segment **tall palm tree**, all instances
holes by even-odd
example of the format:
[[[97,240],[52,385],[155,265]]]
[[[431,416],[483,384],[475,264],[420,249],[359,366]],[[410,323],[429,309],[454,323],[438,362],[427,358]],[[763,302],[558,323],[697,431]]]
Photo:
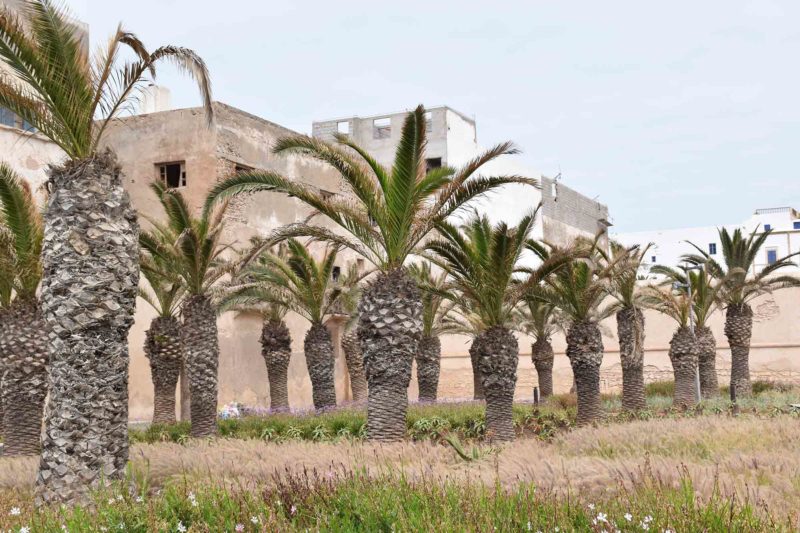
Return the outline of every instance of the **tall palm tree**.
[[[516,306],[523,299],[530,287],[538,285],[546,274],[553,271],[560,262],[556,257],[551,257],[537,269],[524,268],[520,262],[534,224],[535,212],[522,218],[517,226],[511,227],[504,223],[492,225],[486,217],[475,216],[460,229],[446,222],[440,223],[438,227],[441,237],[427,242],[428,257],[448,273],[451,286],[458,291],[459,297],[467,300],[472,311],[479,316],[482,329],[472,343],[477,353],[482,384],[486,395],[486,419],[487,429],[493,438],[502,441],[514,439],[512,402],[516,387],[516,374],[519,353],[517,341],[512,331],[516,316]],[[529,274],[524,283],[516,277],[523,273]]]
[[[441,364],[441,343],[440,336],[452,332],[454,324],[447,319],[455,304],[447,300],[442,296],[441,291],[446,289],[447,272],[443,271],[437,275],[432,272],[431,264],[427,262],[412,264],[409,268],[411,275],[415,278],[423,293],[422,297],[423,309],[423,330],[416,356],[417,372],[417,378],[419,389],[419,402],[436,402],[438,394],[438,388]]]
[[[406,117],[392,167],[384,167],[346,135],[337,135],[335,145],[304,136],[295,136],[282,139],[275,145],[275,152],[305,154],[325,162],[339,172],[347,189],[346,195],[329,196],[275,173],[258,171],[241,174],[220,183],[212,189],[207,208],[218,199],[245,192],[272,191],[291,195],[310,206],[344,232],[337,233],[312,223],[298,223],[276,230],[273,239],[307,236],[334,243],[357,253],[375,266],[378,273],[365,288],[359,306],[359,334],[369,386],[367,434],[371,440],[401,440],[406,434],[407,389],[410,381],[412,363],[422,332],[422,307],[420,291],[404,266],[408,257],[441,221],[458,212],[466,203],[507,183],[537,184],[535,180],[514,176],[485,177],[476,175],[485,164],[503,155],[517,153],[510,143],[500,144],[456,170],[446,166],[427,171],[425,162],[426,130],[425,109],[420,105]]]
[[[606,259],[616,266],[609,272],[611,295],[618,301],[615,307],[623,381],[622,392],[622,408],[631,411],[646,409],[646,400],[644,386],[644,358],[645,320],[643,312],[644,296],[638,285],[639,278],[638,271],[651,245],[627,247],[612,241],[610,245],[610,254]]]
[[[702,271],[690,270],[686,266],[675,268],[658,265],[651,268],[651,273],[663,275],[666,279],[665,284],[676,283],[681,290],[686,292],[688,298],[688,287],[691,282],[693,314],[690,318],[694,320],[695,340],[695,350],[697,351],[702,398],[711,398],[719,395],[719,388],[716,367],[716,341],[712,332],[708,325],[708,320],[721,303],[721,290],[725,285],[714,280],[706,267]],[[694,387],[694,375],[691,381]]]
[[[7,6],[0,9],[0,58],[15,76],[0,79],[0,104],[15,113],[65,151],[67,162],[51,168],[43,245],[42,311],[49,330],[50,388],[36,493],[38,502],[64,502],[84,498],[88,488],[123,476],[128,456],[128,361],[127,335],[132,324],[138,281],[138,224],[113,153],[97,151],[109,123],[132,106],[139,90],[155,73],[155,65],[168,60],[197,81],[210,116],[210,83],[204,62],[191,50],[168,45],[149,52],[136,36],[120,27],[94,56],[87,58],[85,47],[69,18],[52,0],[27,0],[17,13]],[[132,52],[133,60],[118,63],[124,48]]]
[[[181,307],[183,322],[181,330],[181,343],[189,382],[191,401],[191,434],[194,438],[215,435],[217,428],[218,378],[219,349],[216,306],[212,298],[216,283],[230,271],[231,265],[222,258],[222,254],[228,247],[221,242],[224,215],[227,207],[227,202],[212,210],[204,210],[199,218],[192,215],[189,206],[180,192],[174,189],[168,189],[159,181],[150,185],[168,216],[166,224],[151,221],[158,239],[149,239],[149,233],[143,233],[140,240],[144,249],[154,258],[173,264],[175,273],[180,277],[184,292]]]
[[[553,384],[552,371],[554,364],[554,352],[551,342],[552,335],[559,329],[559,321],[557,317],[557,310],[552,304],[537,295],[544,289],[541,287],[536,287],[525,296],[524,305],[521,310],[520,322],[523,330],[534,338],[531,348],[532,361],[536,370],[541,397],[546,398],[553,394]]]
[[[718,262],[702,248],[692,243],[699,253],[686,255],[682,258],[691,264],[706,264],[711,274],[723,285],[722,298],[726,309],[725,332],[731,351],[732,362],[730,388],[736,398],[749,397],[752,393],[752,388],[749,369],[749,355],[753,321],[753,314],[750,302],[757,297],[784,288],[800,286],[800,279],[794,276],[780,275],[779,271],[797,265],[792,260],[799,252],[777,259],[774,263],[764,266],[759,272],[755,272],[755,263],[772,230],[761,233],[752,232],[747,238],[738,227],[732,234],[725,228],[719,228],[719,234],[724,264]]]
[[[148,282],[150,291],[140,287],[139,296],[151,305],[157,313],[146,333],[144,350],[150,364],[152,380],[154,385],[154,406],[153,423],[171,424],[176,422],[176,389],[183,362],[181,338],[181,326],[178,316],[181,300],[185,290],[178,272],[178,261],[174,254],[154,256],[148,253],[148,243],[157,242],[165,237],[162,232],[150,231],[140,234],[140,240],[143,244],[140,260],[141,271]],[[160,243],[163,248],[168,249],[174,241],[174,234],[168,233],[170,239]],[[164,190],[159,186],[159,194]]]
[[[553,275],[545,280],[545,290],[541,292],[541,298],[558,309],[568,324],[566,337],[567,345],[566,353],[570,360],[574,376],[578,404],[577,423],[581,425],[591,423],[601,418],[602,412],[600,393],[600,370],[604,349],[599,323],[614,313],[614,306],[603,304],[611,291],[610,280],[614,263],[603,260],[598,251],[598,240],[592,243],[579,242],[575,257]],[[541,258],[545,259],[560,251],[558,247],[550,246],[533,249]]]
[[[3,422],[6,455],[37,455],[40,450],[42,412],[48,387],[46,378],[48,357],[46,338],[47,329],[43,320],[37,292],[41,278],[41,255],[43,236],[42,216],[28,186],[6,164],[0,164],[0,270],[6,286],[2,293],[3,306],[0,312],[0,364],[4,370],[1,387],[4,407]]]

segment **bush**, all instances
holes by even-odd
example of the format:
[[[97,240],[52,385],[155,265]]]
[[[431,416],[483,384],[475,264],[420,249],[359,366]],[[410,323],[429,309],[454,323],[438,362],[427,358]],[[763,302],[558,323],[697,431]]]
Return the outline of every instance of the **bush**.
[[[647,397],[656,396],[663,396],[672,397],[674,394],[674,381],[664,380],[666,381],[657,381],[649,383],[645,385],[645,393]]]

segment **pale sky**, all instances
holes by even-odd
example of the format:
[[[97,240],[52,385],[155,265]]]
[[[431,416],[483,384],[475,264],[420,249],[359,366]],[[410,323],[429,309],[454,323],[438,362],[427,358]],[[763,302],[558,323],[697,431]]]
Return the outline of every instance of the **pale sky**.
[[[795,0],[628,1],[495,2],[456,0],[352,1],[158,0],[66,0],[76,15],[89,24],[93,45],[106,38],[120,21],[153,48],[166,43],[191,47],[209,63],[215,99],[308,134],[312,120],[393,112],[424,104],[430,106],[446,104],[476,118],[479,143],[486,146],[511,138],[524,150],[518,161],[551,177],[561,171],[564,183],[609,205],[616,232],[743,222],[757,207],[800,206],[800,69],[800,3]],[[158,82],[171,87],[174,107],[194,106],[200,102],[191,84],[164,67]]]

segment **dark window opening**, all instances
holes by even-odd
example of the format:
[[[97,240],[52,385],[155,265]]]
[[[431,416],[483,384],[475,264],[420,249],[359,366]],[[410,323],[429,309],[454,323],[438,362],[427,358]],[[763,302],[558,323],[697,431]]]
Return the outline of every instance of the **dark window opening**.
[[[185,166],[185,162],[177,162],[173,163],[166,163],[158,165],[160,178],[167,188],[174,188],[183,187],[187,185]]]
[[[770,231],[772,228],[771,224],[764,224],[764,231]]]
[[[430,172],[433,169],[442,167],[442,159],[443,158],[440,157],[436,158],[430,158],[425,160],[426,164],[426,172]]]
[[[793,229],[800,229],[800,221],[794,221],[793,224]]]
[[[771,265],[777,262],[777,249],[775,248],[770,248],[772,249],[767,249],[767,262],[770,266]]]
[[[0,124],[12,127],[16,127],[16,118],[15,114],[6,108],[0,107]]]
[[[332,198],[335,194],[335,193],[322,189],[320,189],[319,192],[322,199],[326,200]]]
[[[657,260],[656,256],[652,256],[651,258],[651,262],[656,264]]]
[[[709,254],[711,255],[715,255],[717,252],[717,247],[716,243],[710,243],[709,246]]]
[[[334,266],[332,270],[332,279],[334,282],[338,282],[339,278],[340,278],[341,270],[339,266]]]

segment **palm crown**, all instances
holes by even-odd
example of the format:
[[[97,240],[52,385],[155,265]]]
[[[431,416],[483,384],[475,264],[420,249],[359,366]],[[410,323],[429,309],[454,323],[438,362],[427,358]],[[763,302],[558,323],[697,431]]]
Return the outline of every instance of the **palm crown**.
[[[155,65],[168,60],[195,79],[199,87],[208,116],[211,121],[211,92],[208,72],[202,59],[186,48],[165,45],[150,53],[136,36],[120,27],[94,56],[88,58],[85,49],[66,13],[51,0],[25,0],[21,17],[6,7],[0,10],[0,56],[15,74],[0,74],[0,105],[10,109],[59,146],[72,158],[86,157],[95,151],[109,122],[123,113],[131,110],[143,85],[155,75]],[[136,59],[119,64],[122,48],[130,49]]]
[[[800,251],[778,259],[774,263],[764,266],[757,274],[749,275],[755,265],[756,258],[770,234],[771,230],[760,233],[753,232],[746,238],[739,227],[731,233],[725,228],[718,229],[724,265],[719,263],[702,248],[693,243],[689,243],[697,250],[698,254],[686,254],[682,259],[692,265],[705,265],[711,275],[722,284],[722,296],[728,305],[738,305],[745,304],[758,296],[783,288],[800,286],[800,279],[792,276],[775,274],[779,271],[796,265],[791,259],[799,254]]]
[[[724,283],[715,283],[708,269],[692,270],[687,267],[674,268],[659,265],[652,267],[651,272],[666,276],[666,281],[661,285],[668,290],[653,292],[653,289],[648,290],[645,299],[652,303],[656,309],[666,313],[682,325],[687,325],[688,317],[688,287],[691,283],[693,313],[695,324],[699,327],[704,327],[711,315],[721,303],[720,298]],[[678,284],[679,291],[677,295],[672,291],[668,291],[674,283]]]
[[[205,208],[210,209],[215,201],[238,193],[269,190],[292,195],[324,215],[347,234],[336,233],[320,226],[307,223],[296,223],[277,230],[273,235],[273,240],[306,236],[329,242],[354,251],[385,272],[399,268],[437,224],[457,212],[469,201],[508,183],[521,183],[537,186],[536,180],[513,175],[491,177],[475,176],[482,166],[501,155],[518,153],[511,143],[499,144],[457,170],[447,166],[426,171],[425,153],[426,141],[425,109],[420,105],[406,117],[392,168],[386,168],[345,135],[336,135],[336,145],[304,136],[293,136],[279,140],[273,149],[277,153],[299,153],[308,155],[329,164],[341,175],[349,190],[346,196],[329,196],[273,172],[251,171],[227,179],[212,188]]]
[[[461,331],[462,327],[451,315],[456,305],[452,300],[448,300],[443,293],[448,290],[447,277],[447,272],[443,270],[439,274],[434,273],[429,262],[413,263],[409,269],[411,275],[415,279],[423,292],[422,299],[422,314],[423,336],[430,337]]]
[[[42,214],[38,208],[28,185],[18,177],[10,167],[3,163],[0,167],[0,304],[8,305],[14,297],[21,299],[34,298],[42,275],[40,257],[42,248],[43,232]]]
[[[644,302],[642,293],[639,289],[639,269],[652,243],[645,246],[636,245],[627,247],[613,240],[609,246],[609,253],[601,252],[601,256],[608,264],[613,265],[613,271],[609,272],[610,293],[618,302],[617,308],[635,308]]]
[[[550,338],[560,327],[558,316],[558,311],[554,305],[543,298],[546,288],[539,286],[531,289],[525,296],[523,300],[523,304],[520,308],[518,318],[520,329],[534,337],[535,341],[541,339],[546,340]]]
[[[166,253],[174,243],[173,232],[149,231],[143,231],[140,235],[140,243],[143,252],[140,256],[140,270],[149,284],[149,290],[139,287],[138,295],[154,308],[161,317],[175,316],[179,308],[185,289],[179,274],[179,262],[175,253]],[[154,246],[163,253],[150,253]]]

